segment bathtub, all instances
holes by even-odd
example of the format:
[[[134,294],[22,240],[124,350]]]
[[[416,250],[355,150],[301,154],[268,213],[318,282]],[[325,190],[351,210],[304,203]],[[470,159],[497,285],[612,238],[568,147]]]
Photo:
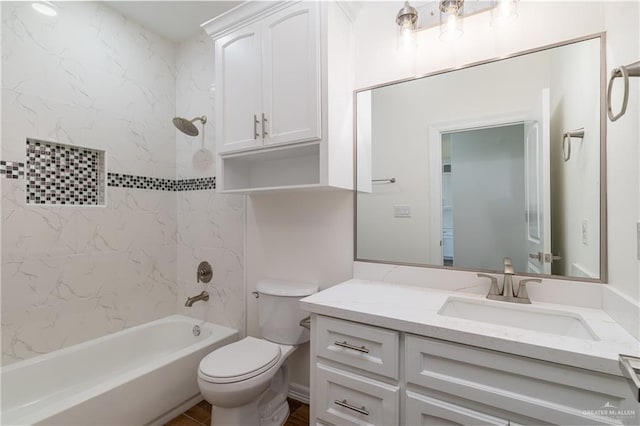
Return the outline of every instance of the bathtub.
[[[1,420],[3,425],[53,424],[58,425],[131,425],[161,424],[201,399],[197,383],[197,368],[201,359],[212,350],[237,340],[239,335],[236,330],[178,315],[174,315],[47,354],[9,365],[1,369]],[[201,328],[200,336],[194,336],[192,328],[197,325]]]

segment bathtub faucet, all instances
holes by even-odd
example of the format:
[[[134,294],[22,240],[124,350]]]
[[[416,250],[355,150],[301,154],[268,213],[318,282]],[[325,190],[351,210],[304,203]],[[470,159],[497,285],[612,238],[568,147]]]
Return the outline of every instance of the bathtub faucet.
[[[202,291],[199,295],[191,297],[188,297],[185,303],[186,308],[187,307],[192,307],[192,306],[195,302],[203,300],[204,301],[208,301],[209,299],[209,293],[205,291]]]

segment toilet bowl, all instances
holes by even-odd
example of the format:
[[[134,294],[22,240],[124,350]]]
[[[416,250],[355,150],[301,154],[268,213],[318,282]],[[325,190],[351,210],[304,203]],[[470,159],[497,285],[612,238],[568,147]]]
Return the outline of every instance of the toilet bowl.
[[[298,345],[309,340],[309,331],[300,326],[300,322],[307,314],[298,308],[298,299],[317,292],[317,286],[308,284],[277,281],[260,281],[257,286],[260,327],[262,338],[248,337],[212,352],[201,361],[198,370],[198,384],[204,398],[213,405],[212,426],[241,425],[281,426],[289,415],[289,408],[286,400],[289,388],[289,369],[286,362]]]

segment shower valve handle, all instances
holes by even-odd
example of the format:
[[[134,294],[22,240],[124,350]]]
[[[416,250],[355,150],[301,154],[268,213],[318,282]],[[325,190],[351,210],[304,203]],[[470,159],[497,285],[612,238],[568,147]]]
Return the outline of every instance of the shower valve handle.
[[[257,127],[257,126],[260,122],[260,120],[258,120],[257,115],[254,114],[253,121],[253,127],[254,135],[254,139],[256,139],[261,136],[260,135],[258,132]]]

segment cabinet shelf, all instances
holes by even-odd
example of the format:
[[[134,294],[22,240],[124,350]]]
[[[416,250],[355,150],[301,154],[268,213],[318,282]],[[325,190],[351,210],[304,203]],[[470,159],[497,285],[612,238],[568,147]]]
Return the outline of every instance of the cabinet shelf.
[[[293,188],[301,189],[320,185],[320,147],[318,142],[309,145],[293,146],[265,151],[256,151],[239,155],[222,156],[221,158],[224,192],[245,192],[257,190],[271,190]]]

